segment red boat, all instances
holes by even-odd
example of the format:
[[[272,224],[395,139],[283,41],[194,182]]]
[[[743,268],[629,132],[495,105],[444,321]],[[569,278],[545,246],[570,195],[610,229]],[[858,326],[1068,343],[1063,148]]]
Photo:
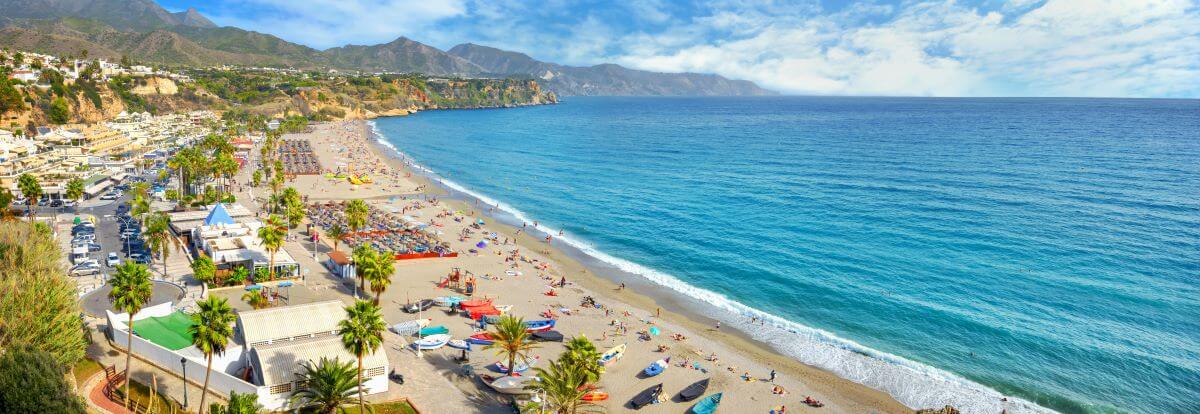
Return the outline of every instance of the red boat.
[[[467,341],[474,344],[485,345],[489,345],[494,342],[494,338],[491,333],[487,332],[482,332],[469,336]]]
[[[468,309],[469,317],[473,320],[478,320],[482,317],[492,315],[500,315],[502,312],[498,309],[490,305],[482,307],[475,307]]]
[[[491,299],[481,299],[477,300],[464,301],[459,303],[460,308],[468,311],[472,308],[488,306],[492,306],[493,300]]]

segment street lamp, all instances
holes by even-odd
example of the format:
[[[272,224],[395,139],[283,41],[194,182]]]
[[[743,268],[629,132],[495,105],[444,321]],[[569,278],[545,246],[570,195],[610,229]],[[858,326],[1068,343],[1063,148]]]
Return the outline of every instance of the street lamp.
[[[186,358],[181,357],[180,362],[182,367],[183,375],[183,386],[184,396],[183,405],[185,409],[188,407],[187,381],[186,376]]]

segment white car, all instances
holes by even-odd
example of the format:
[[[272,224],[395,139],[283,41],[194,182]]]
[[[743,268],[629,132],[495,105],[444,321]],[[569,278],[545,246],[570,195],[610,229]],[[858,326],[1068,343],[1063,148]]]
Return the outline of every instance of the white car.
[[[119,255],[115,252],[110,252],[107,256],[106,263],[108,267],[114,267],[120,264],[120,260]]]
[[[119,199],[122,195],[115,193],[106,193],[100,197],[100,200],[110,201]]]
[[[92,275],[100,273],[100,264],[93,260],[86,260],[74,266],[70,270],[70,275],[81,276]]]

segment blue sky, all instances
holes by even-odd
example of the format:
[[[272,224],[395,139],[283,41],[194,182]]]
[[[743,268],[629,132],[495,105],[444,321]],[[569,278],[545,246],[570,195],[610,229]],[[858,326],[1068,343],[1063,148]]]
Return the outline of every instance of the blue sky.
[[[784,93],[830,95],[1186,97],[1200,97],[1200,5],[1197,0],[1044,0],[980,1],[914,0],[870,1],[823,0],[819,1],[733,0],[694,1],[632,0],[610,2],[579,0],[520,1],[516,0],[161,0],[163,6],[175,11],[193,6],[217,23],[268,33],[320,49],[347,44],[376,44],[404,36],[444,49],[466,41],[522,52],[541,60],[580,66],[608,62],[646,70],[713,73],[752,81]]]

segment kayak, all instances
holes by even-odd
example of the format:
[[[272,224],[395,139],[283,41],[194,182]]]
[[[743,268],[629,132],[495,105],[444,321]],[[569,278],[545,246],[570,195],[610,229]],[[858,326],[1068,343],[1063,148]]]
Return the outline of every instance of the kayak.
[[[652,363],[643,370],[643,372],[647,377],[651,377],[656,376],[664,372],[668,365],[668,363],[664,360],[661,359]]]
[[[510,372],[507,366],[504,362],[499,362],[495,363],[495,369],[501,373],[508,374],[513,372],[518,373],[524,372],[528,370],[540,360],[540,357],[536,356],[530,360],[528,359],[521,363],[517,363],[514,370]]]
[[[553,329],[557,320],[549,319],[547,320],[542,320],[526,321],[525,324],[528,332],[532,332],[543,331]]]
[[[411,303],[403,306],[402,310],[407,313],[416,313],[422,311],[428,310],[435,304],[435,300],[431,299],[425,299],[415,303]]]
[[[587,393],[581,398],[583,401],[587,401],[591,402],[608,400],[609,394],[603,391],[595,390]]]
[[[659,384],[651,387],[639,393],[630,400],[630,405],[635,409],[639,409],[656,401],[661,395],[663,387],[663,384]]]
[[[602,366],[608,366],[620,360],[623,356],[626,346],[625,344],[620,344],[610,349],[600,356],[599,363]]]
[[[428,350],[437,349],[443,347],[451,340],[451,336],[448,334],[440,334],[434,335],[413,342],[413,345],[417,348],[423,350]]]
[[[441,325],[436,326],[428,327],[419,330],[419,336],[424,337],[434,335],[446,334],[449,332],[447,328]]]
[[[716,411],[721,401],[722,397],[722,393],[717,393],[705,398],[692,407],[692,412],[696,414],[711,414]]]
[[[470,336],[466,340],[470,343],[480,345],[489,345],[493,343],[494,339],[490,332],[482,332]]]
[[[679,394],[679,399],[682,401],[692,401],[704,394],[708,387],[711,380],[707,378],[696,382],[683,389]]]

